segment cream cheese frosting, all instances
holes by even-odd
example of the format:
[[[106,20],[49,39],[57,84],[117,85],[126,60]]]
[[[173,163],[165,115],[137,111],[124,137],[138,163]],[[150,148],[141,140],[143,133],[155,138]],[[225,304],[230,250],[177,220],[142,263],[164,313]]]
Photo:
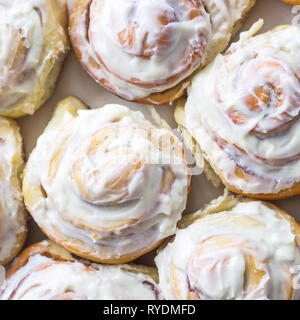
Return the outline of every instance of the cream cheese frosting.
[[[7,280],[5,289],[0,296],[0,300],[55,300],[59,299],[90,300],[155,300],[159,298],[160,294],[156,284],[150,276],[140,273],[130,271],[130,267],[125,265],[117,266],[106,266],[92,265],[88,266],[78,261],[58,261],[43,255],[37,254],[30,257],[26,264],[22,266]]]
[[[80,54],[80,60],[88,71],[101,83],[127,99],[134,100],[144,98],[153,93],[164,91],[175,86],[187,77],[201,65],[206,65],[220,43],[229,41],[235,22],[240,19],[245,5],[236,0],[195,1],[185,0],[157,0],[153,1],[143,0],[118,0],[114,1],[104,0],[93,0],[87,6],[89,10],[82,14],[77,25],[69,31]],[[101,68],[92,66],[96,62]],[[75,39],[80,38],[80,45]]]
[[[14,117],[19,117],[25,114],[32,114],[48,97],[51,93],[61,67],[64,58],[68,50],[68,42],[66,32],[66,3],[62,0],[28,0],[24,1],[14,0],[0,0],[0,114],[5,116]]]
[[[213,63],[196,75],[189,90],[189,94],[185,109],[187,128],[199,144],[209,162],[221,172],[227,182],[236,188],[246,193],[257,194],[277,193],[292,186],[300,180],[300,143],[299,137],[300,123],[298,119],[300,108],[299,100],[300,94],[300,83],[298,66],[300,62],[299,44],[300,38],[300,28],[293,26],[287,26],[279,27],[272,31],[255,37],[251,37],[261,26],[262,21],[257,23],[249,33],[242,34],[240,41],[232,45],[226,54],[217,56]],[[249,175],[244,179],[235,174],[236,166],[243,168]]]
[[[7,108],[30,93],[35,83],[34,70],[39,66],[43,45],[43,34],[42,19],[45,19],[45,12],[43,8],[43,0],[26,1],[10,0],[0,0],[0,21],[1,21],[0,36],[0,110]]]
[[[166,299],[188,299],[192,294],[201,299],[299,299],[299,290],[295,287],[298,274],[296,266],[300,264],[300,253],[295,236],[294,229],[289,220],[263,202],[252,201],[238,203],[232,210],[207,215],[197,220],[185,229],[178,230],[174,241],[168,244],[158,255],[155,259],[158,268],[160,281],[159,285]],[[291,286],[295,289],[290,297]],[[253,277],[258,277],[260,281],[255,281]]]
[[[188,168],[182,153],[182,144],[169,130],[157,128],[144,118],[142,113],[132,111],[126,107],[118,105],[108,105],[96,110],[78,110],[78,117],[72,117],[68,112],[64,112],[64,118],[59,126],[50,125],[38,140],[36,148],[31,155],[25,173],[25,201],[36,222],[49,236],[55,238],[59,233],[63,240],[63,245],[69,245],[74,239],[88,247],[83,252],[89,252],[91,259],[99,259],[99,253],[104,259],[117,258],[148,249],[164,238],[175,233],[176,226],[186,205],[189,183]],[[43,190],[43,196],[30,205],[26,195],[26,185],[40,185]]]

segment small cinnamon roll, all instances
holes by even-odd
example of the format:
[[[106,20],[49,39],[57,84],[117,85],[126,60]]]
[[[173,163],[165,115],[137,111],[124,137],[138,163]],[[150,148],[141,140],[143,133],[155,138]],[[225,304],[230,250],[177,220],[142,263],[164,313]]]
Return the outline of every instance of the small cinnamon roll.
[[[69,252],[50,241],[44,241],[33,245],[22,252],[14,262],[8,272],[6,281],[4,287],[0,293],[0,300],[154,300],[162,298],[160,291],[156,283],[157,277],[155,268],[137,265],[102,266],[97,264],[74,259]]]
[[[37,146],[31,154],[25,169],[23,185],[23,192],[26,206],[36,222],[50,238],[75,254],[91,260],[107,263],[118,263],[131,261],[156,247],[167,237],[175,233],[176,225],[185,209],[190,181],[189,171],[181,142],[170,130],[158,128],[144,118],[142,113],[132,111],[126,107],[118,105],[107,105],[99,109],[90,110],[77,99],[70,97],[59,103],[53,117],[45,131],[38,140]]]
[[[61,69],[64,59],[68,51],[67,24],[67,17],[66,4],[65,0],[0,0],[0,115],[17,118],[27,114],[32,114],[48,99],[52,92],[56,81]]]
[[[187,79],[196,69],[205,65],[218,53],[225,49],[234,31],[238,29],[241,20],[254,4],[255,0],[238,1],[232,0],[150,0],[113,0],[74,0],[69,17],[69,31],[73,47],[78,58],[85,70],[100,84],[115,94],[123,98],[144,103],[159,104],[170,103],[183,94],[188,83]]]

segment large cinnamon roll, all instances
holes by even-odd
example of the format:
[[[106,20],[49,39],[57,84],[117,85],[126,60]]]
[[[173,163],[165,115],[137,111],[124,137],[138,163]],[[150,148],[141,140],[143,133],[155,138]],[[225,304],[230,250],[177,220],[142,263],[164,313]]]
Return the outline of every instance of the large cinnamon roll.
[[[300,110],[300,28],[293,26],[281,26],[267,33],[253,37],[255,33],[263,23],[258,21],[248,33],[243,33],[240,41],[232,45],[224,55],[219,55],[212,64],[195,76],[189,91],[189,95],[184,109],[184,113],[177,109],[177,121],[188,130],[200,146],[205,157],[226,186],[234,192],[255,198],[264,199],[277,199],[300,194],[300,124],[299,120]]]
[[[138,0],[74,0],[70,13],[69,30],[72,44],[78,58],[85,69],[97,82],[112,92],[126,99],[145,103],[156,104],[170,103],[183,94],[187,85],[187,79],[196,69],[205,65],[219,52],[223,51],[227,45],[233,32],[237,30],[243,17],[254,4],[255,0],[238,1],[234,0]]]
[[[107,105],[97,110],[89,110],[77,99],[70,97],[60,102],[50,123],[38,141],[37,145],[30,157],[25,170],[23,189],[26,206],[37,223],[50,238],[77,255],[96,261],[107,263],[117,263],[131,261],[156,247],[167,237],[175,233],[177,223],[185,209],[190,180],[189,172],[180,141],[170,130],[158,128],[145,119],[142,113],[132,111],[126,107],[118,105]]]
[[[162,298],[160,291],[156,285],[157,277],[155,268],[136,265],[102,266],[94,263],[92,264],[85,261],[79,261],[74,259],[69,252],[50,241],[43,241],[43,242],[35,244],[23,251],[14,262],[8,272],[4,288],[0,294],[0,300],[114,300],[153,300]]]
[[[299,282],[300,242],[300,227],[293,218],[271,203],[229,197],[220,198],[205,210],[186,218],[188,227],[179,230],[173,242],[168,244],[158,255],[155,260],[158,267],[160,288],[166,299],[193,299],[208,300],[212,299],[237,300],[258,300],[262,299],[279,300],[300,300]]]
[[[22,147],[22,141],[17,124],[12,120],[0,116],[0,265],[3,265],[9,262],[21,249],[25,240],[27,231],[25,217],[25,210],[21,193],[20,175],[23,168]]]
[[[28,114],[33,114],[49,97],[53,90],[65,56],[68,51],[67,29],[67,23],[66,0],[0,0],[0,115],[3,115],[16,118]]]

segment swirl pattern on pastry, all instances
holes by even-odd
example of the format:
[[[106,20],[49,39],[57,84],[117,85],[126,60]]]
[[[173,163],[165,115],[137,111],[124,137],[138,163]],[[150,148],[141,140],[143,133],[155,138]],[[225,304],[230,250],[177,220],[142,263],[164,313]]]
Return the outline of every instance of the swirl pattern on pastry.
[[[0,265],[8,263],[21,249],[25,240],[27,232],[25,218],[25,210],[21,193],[20,178],[21,170],[23,169],[22,146],[22,142],[18,127],[14,121],[1,117],[0,118]]]
[[[178,139],[171,131],[156,127],[146,120],[140,112],[134,112],[126,107],[118,105],[108,105],[96,110],[85,110],[85,106],[75,98],[69,97],[60,103],[50,123],[44,133],[39,139],[36,148],[31,155],[25,170],[23,190],[26,205],[35,220],[48,236],[77,255],[96,261],[114,263],[131,261],[154,248],[165,238],[175,233],[176,225],[186,205],[190,180],[189,171],[183,152],[183,147]]]
[[[0,0],[0,114],[11,117],[19,117],[27,114],[31,114],[42,105],[52,92],[55,83],[61,68],[64,58],[68,50],[68,43],[66,31],[66,23],[67,17],[65,0],[29,0],[25,1],[13,0]]]
[[[265,34],[247,38],[248,34],[243,34],[240,41],[232,46],[224,56],[219,55],[213,63],[195,77],[189,93],[189,97],[185,108],[187,128],[200,145],[207,159],[229,189],[235,192],[257,198],[275,199],[289,196],[300,193],[300,143],[299,136],[300,124],[299,120],[300,110],[300,80],[299,73],[300,53],[300,29],[293,26],[281,26]],[[200,94],[199,88],[203,88],[204,82],[206,87]],[[253,28],[259,28],[259,24]]]
[[[275,299],[298,300],[300,296],[299,291],[295,285],[299,274],[296,267],[300,261],[299,239],[300,233],[300,228],[293,218],[272,204],[255,201],[242,201],[226,211],[205,215],[197,219],[185,229],[178,230],[175,240],[159,253],[155,260],[158,267],[161,290],[166,299],[206,299],[246,300]]]
[[[200,66],[203,66],[227,45],[237,21],[251,8],[255,1],[249,0],[242,2],[231,0],[217,0],[213,1],[201,0],[117,0],[113,1],[105,0],[74,0],[70,15],[70,36],[75,52],[83,66],[94,79],[109,90],[125,99],[139,101],[146,103],[159,104],[171,102],[183,94],[187,84],[183,81]]]
[[[2,292],[0,292],[0,300],[113,300],[150,300],[161,299],[161,294],[154,279],[158,277],[154,268],[136,265],[103,266],[82,261],[75,260],[69,252],[49,241],[44,241],[31,246],[23,251],[13,264],[8,273],[5,286]]]

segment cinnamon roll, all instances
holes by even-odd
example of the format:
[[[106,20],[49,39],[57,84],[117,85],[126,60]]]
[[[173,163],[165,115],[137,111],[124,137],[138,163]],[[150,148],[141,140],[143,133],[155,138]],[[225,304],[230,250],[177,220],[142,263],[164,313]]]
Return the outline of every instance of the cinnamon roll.
[[[27,231],[26,227],[25,210],[21,193],[20,175],[23,168],[22,147],[22,141],[17,124],[12,120],[0,116],[0,265],[3,265],[9,262],[21,249],[25,240]]]
[[[68,50],[67,23],[66,0],[0,0],[0,115],[17,118],[27,114],[32,114],[48,99],[52,92],[63,62]]]
[[[188,98],[184,109],[177,109],[177,122],[191,134],[199,145],[206,159],[227,187],[234,192],[258,199],[278,199],[300,194],[300,124],[299,120],[300,110],[300,28],[293,26],[281,26],[267,33],[253,37],[253,34],[262,26],[262,21],[255,24],[250,31],[241,35],[241,40],[231,46],[224,55],[220,55],[204,70],[196,75],[188,92]]]
[[[225,49],[232,35],[239,27],[241,20],[254,4],[255,0],[238,1],[234,0],[150,0],[74,0],[69,17],[69,31],[73,47],[78,58],[85,70],[100,84],[115,94],[123,98],[144,103],[157,104],[170,103],[183,94],[188,83],[187,79],[197,68],[202,67],[215,57],[217,53]]]
[[[223,300],[258,300],[262,299],[271,300],[300,300],[299,284],[300,241],[300,227],[293,218],[271,203],[235,198],[230,195],[230,199],[220,198],[205,210],[186,218],[192,223],[185,228],[178,231],[173,242],[168,244],[158,255],[155,260],[159,273],[159,286],[166,299],[173,299],[208,300],[212,299]]]
[[[23,188],[25,203],[32,216],[45,233],[53,240],[77,255],[92,260],[107,263],[118,263],[131,261],[156,247],[167,237],[175,233],[176,225],[185,209],[190,180],[189,171],[181,142],[170,130],[158,128],[144,118],[142,113],[133,111],[121,105],[107,105],[99,109],[89,110],[77,99],[70,97],[59,103],[53,117],[45,131],[38,140],[37,146],[31,155],[25,169]]]
[[[50,241],[44,241],[33,245],[22,252],[12,265],[8,273],[4,289],[0,293],[0,300],[114,300],[153,300],[162,298],[160,291],[156,283],[157,277],[155,268],[136,265],[103,266],[74,259],[69,252]]]

